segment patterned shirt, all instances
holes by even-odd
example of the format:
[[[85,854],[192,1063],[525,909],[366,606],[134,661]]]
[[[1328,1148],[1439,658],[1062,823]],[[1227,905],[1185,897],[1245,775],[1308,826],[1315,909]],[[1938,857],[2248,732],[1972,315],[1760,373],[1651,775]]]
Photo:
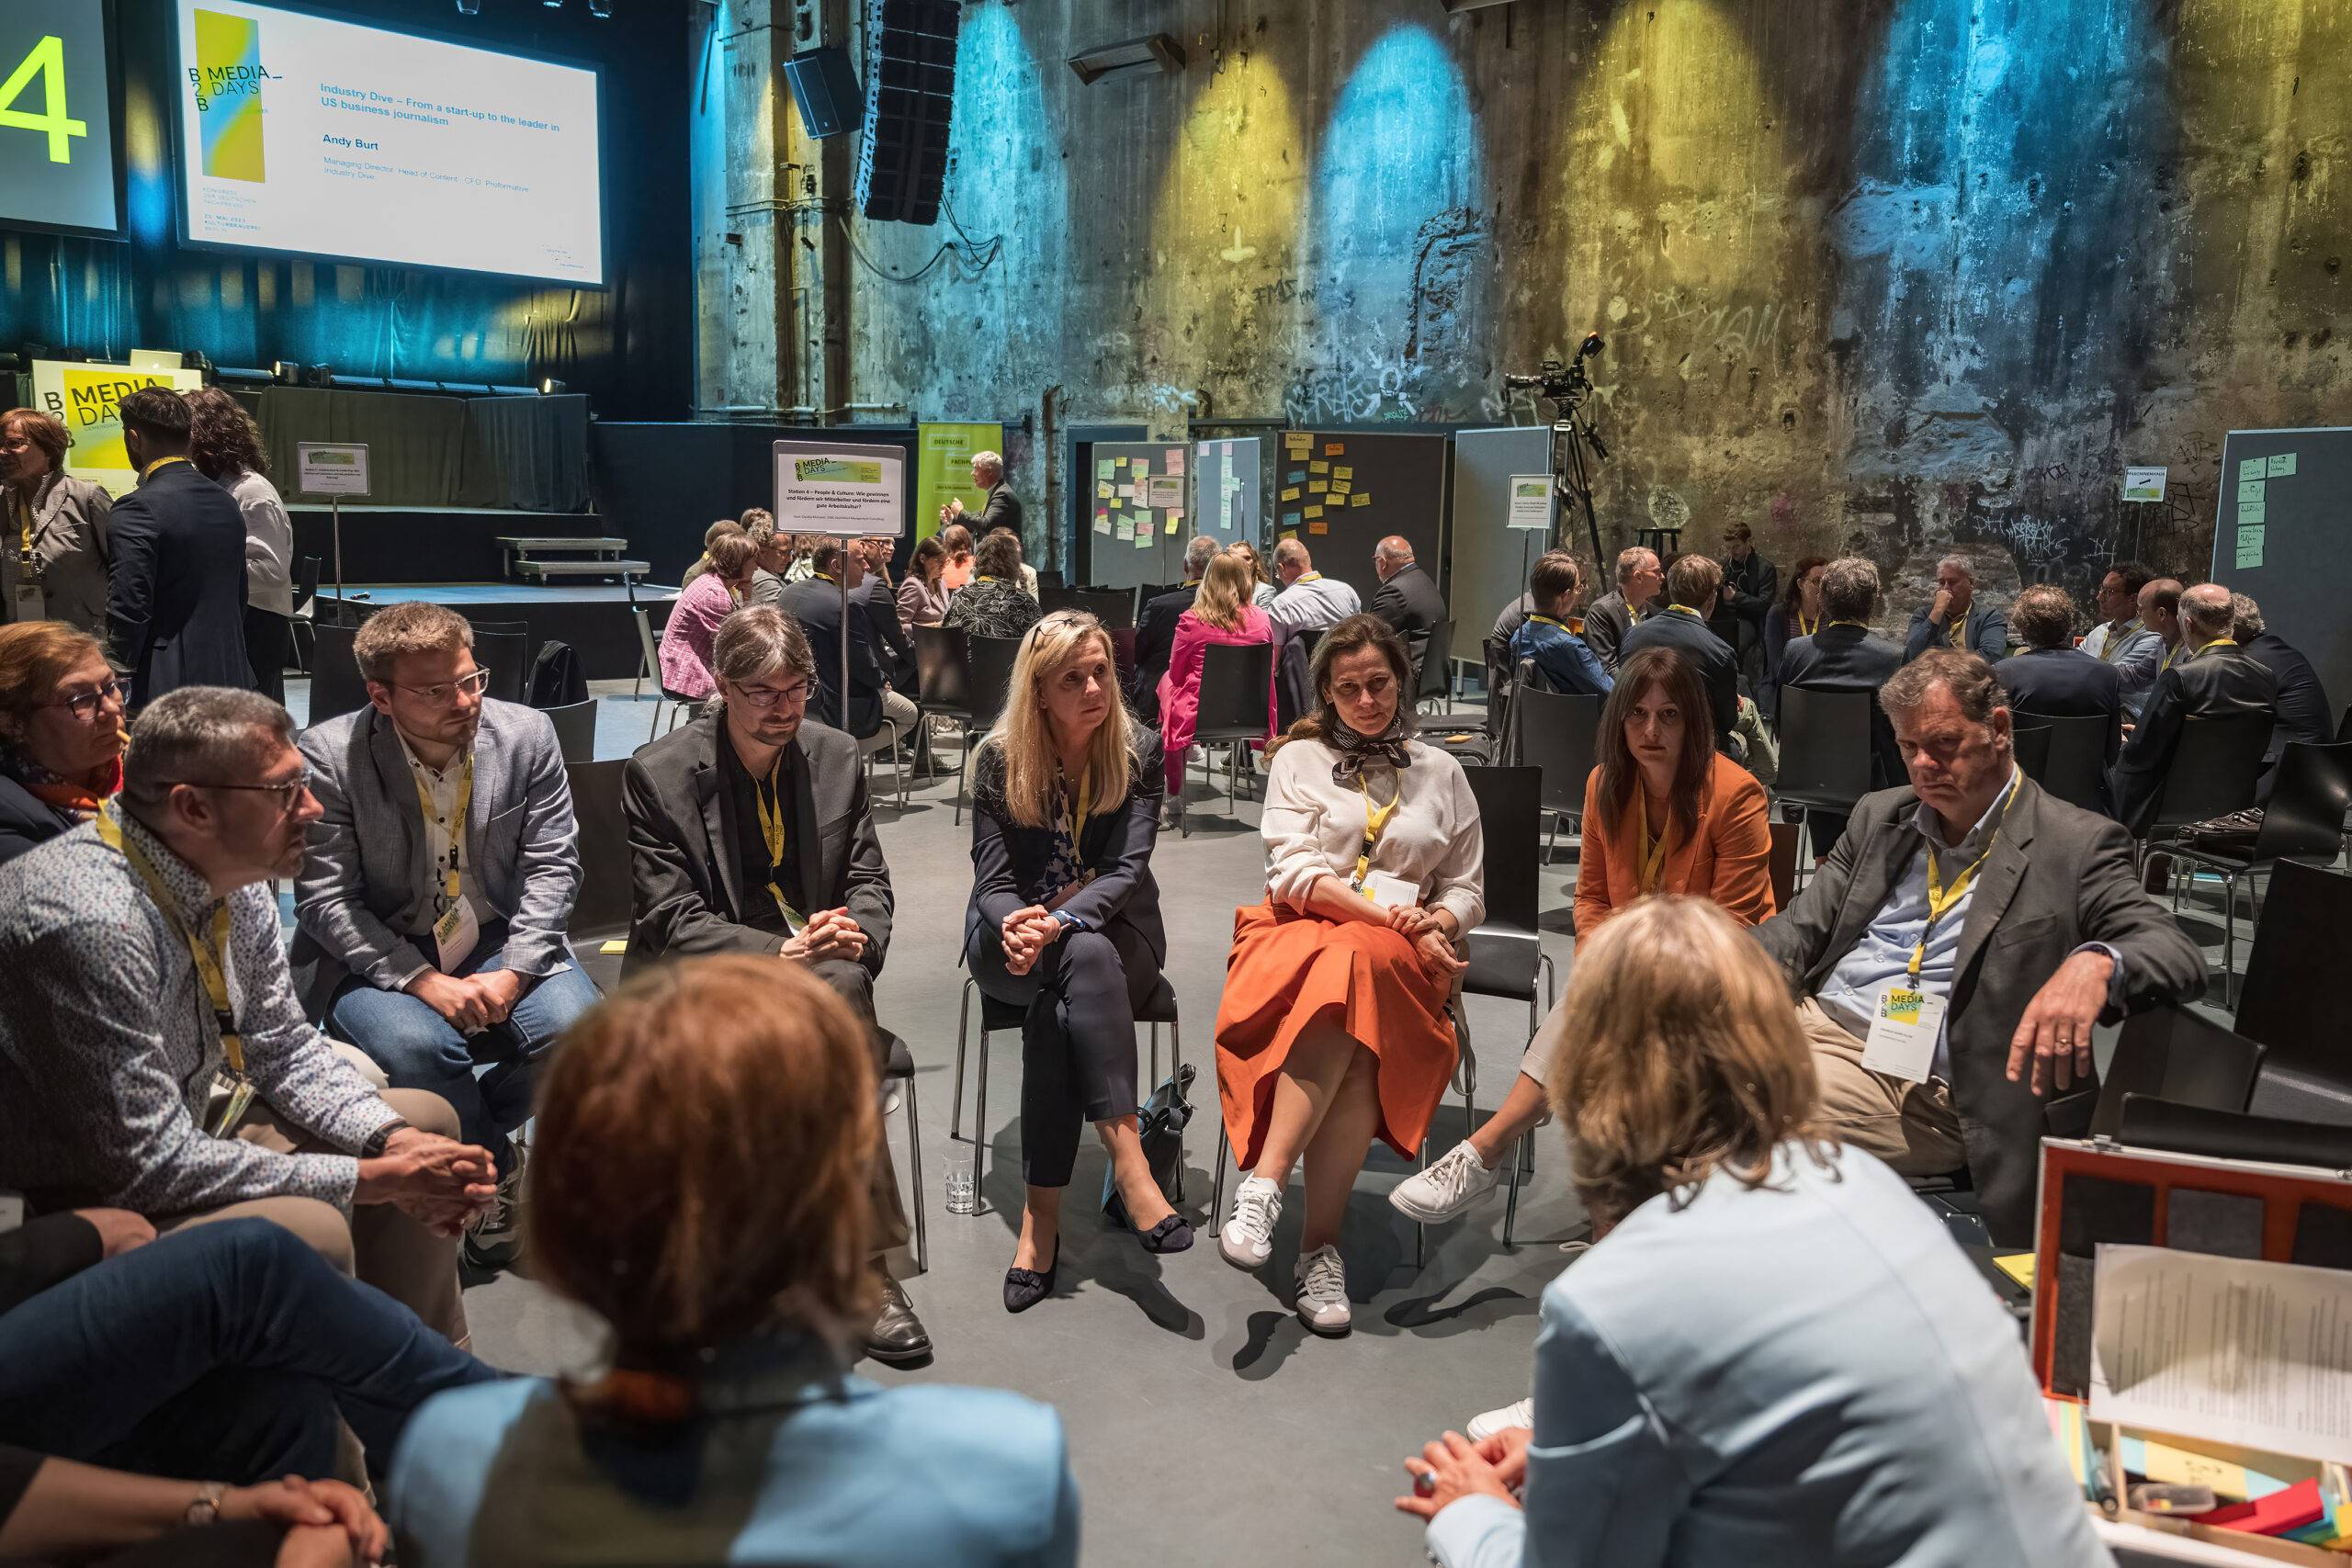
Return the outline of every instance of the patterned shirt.
[[[31,1193],[38,1208],[100,1202],[162,1217],[273,1196],[309,1196],[349,1209],[358,1172],[352,1154],[280,1154],[238,1139],[209,1137],[202,1124],[211,1087],[224,1059],[219,1031],[186,940],[154,903],[132,866],[85,824],[0,867],[0,1187]],[[228,989],[255,1095],[284,1121],[330,1145],[355,1153],[396,1115],[303,1015],[291,983],[274,898],[266,884],[254,883],[229,894]],[[188,929],[209,932],[220,904],[204,878],[128,816],[123,835],[146,852]]]
[[[952,596],[942,624],[951,629],[961,628],[978,637],[1019,638],[1043,616],[1040,605],[1019,583],[977,577]]]

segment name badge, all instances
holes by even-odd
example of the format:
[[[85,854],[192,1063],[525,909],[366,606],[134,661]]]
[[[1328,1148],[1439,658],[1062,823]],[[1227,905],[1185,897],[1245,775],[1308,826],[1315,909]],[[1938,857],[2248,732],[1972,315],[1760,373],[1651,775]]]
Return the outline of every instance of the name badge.
[[[480,938],[480,924],[469,898],[461,895],[434,924],[433,932],[438,953],[437,966],[444,975],[454,973],[474,951]]]
[[[1414,906],[1419,901],[1419,889],[1417,885],[1396,874],[1375,870],[1368,873],[1365,881],[1359,890],[1363,897],[1384,908]]]
[[[20,579],[15,587],[12,609],[13,618],[19,623],[40,621],[47,618],[44,590],[38,579]]]
[[[1904,982],[1892,981],[1880,988],[1861,1059],[1864,1068],[1913,1082],[1925,1082],[1929,1077],[1943,1029],[1946,1002]]]

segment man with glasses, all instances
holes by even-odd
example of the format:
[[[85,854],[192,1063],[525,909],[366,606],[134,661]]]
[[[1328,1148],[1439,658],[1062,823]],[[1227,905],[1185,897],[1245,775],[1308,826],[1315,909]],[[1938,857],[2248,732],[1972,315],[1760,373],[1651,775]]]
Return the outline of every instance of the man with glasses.
[[[195,686],[161,698],[142,714],[125,761],[123,792],[95,819],[0,866],[0,1189],[21,1193],[33,1213],[107,1206],[141,1213],[160,1231],[231,1217],[265,1217],[293,1232],[336,1266],[383,1290],[462,1348],[467,1338],[452,1242],[496,1193],[489,1151],[457,1140],[458,1120],[446,1101],[423,1090],[374,1090],[304,1016],[290,980],[269,883],[300,868],[306,832],[321,815],[286,711],[253,692]]]
[[[394,1088],[429,1089],[455,1107],[466,1140],[492,1150],[499,1168],[499,1201],[466,1235],[465,1259],[478,1272],[513,1262],[519,1226],[523,1148],[514,1135],[530,1114],[533,1068],[566,1027],[598,998],[564,935],[581,880],[574,813],[560,745],[545,713],[484,696],[489,672],[475,665],[469,625],[447,607],[412,601],[379,611],[360,626],[354,648],[371,705],[313,726],[300,740],[321,806],[297,885],[292,969],[307,1013],[375,1060]]]
[[[739,610],[722,624],[713,648],[714,708],[641,750],[625,770],[623,794],[632,851],[633,913],[625,973],[659,959],[712,953],[752,953],[807,966],[869,1023],[877,1067],[887,1061],[890,1040],[875,1023],[873,987],[888,949],[895,904],[889,874],[875,830],[856,743],[835,728],[805,723],[820,662],[798,622],[771,605]],[[901,1289],[881,1269],[881,1255],[907,1239],[907,1224],[885,1139],[874,1170],[875,1255],[884,1304],[865,1342],[868,1355],[894,1365],[928,1357],[932,1344]]]

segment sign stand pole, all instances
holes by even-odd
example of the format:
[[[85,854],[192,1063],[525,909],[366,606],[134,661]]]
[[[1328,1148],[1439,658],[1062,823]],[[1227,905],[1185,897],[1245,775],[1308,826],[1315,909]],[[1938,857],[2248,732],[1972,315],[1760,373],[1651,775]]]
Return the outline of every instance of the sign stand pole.
[[[843,558],[837,566],[841,614],[840,659],[841,673],[839,717],[843,733],[854,736],[851,727],[849,671],[850,667],[850,615],[847,549],[852,541],[843,540]]]
[[[340,516],[340,496],[331,497],[332,535],[334,574],[339,606],[345,596],[344,569],[341,552]]]

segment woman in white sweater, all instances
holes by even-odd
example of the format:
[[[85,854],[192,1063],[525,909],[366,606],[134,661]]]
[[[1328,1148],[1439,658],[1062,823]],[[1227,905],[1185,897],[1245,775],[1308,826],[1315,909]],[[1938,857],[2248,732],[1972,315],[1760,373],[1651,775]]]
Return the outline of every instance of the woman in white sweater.
[[[1235,1266],[1253,1269],[1267,1260],[1292,1167],[1305,1163],[1306,1212],[1295,1269],[1297,1314],[1312,1332],[1340,1336],[1351,1327],[1344,1269],[1336,1244],[1348,1195],[1374,1134],[1413,1159],[1460,1054],[1445,1003],[1462,965],[1454,944],[1483,919],[1481,829],[1475,800],[1455,760],[1409,739],[1411,668],[1405,648],[1384,621],[1356,615],[1326,632],[1313,660],[1319,710],[1298,722],[1272,753],[1262,826],[1269,863],[1266,901],[1239,909],[1216,1031],[1221,1106],[1242,1179],[1219,1249]]]

